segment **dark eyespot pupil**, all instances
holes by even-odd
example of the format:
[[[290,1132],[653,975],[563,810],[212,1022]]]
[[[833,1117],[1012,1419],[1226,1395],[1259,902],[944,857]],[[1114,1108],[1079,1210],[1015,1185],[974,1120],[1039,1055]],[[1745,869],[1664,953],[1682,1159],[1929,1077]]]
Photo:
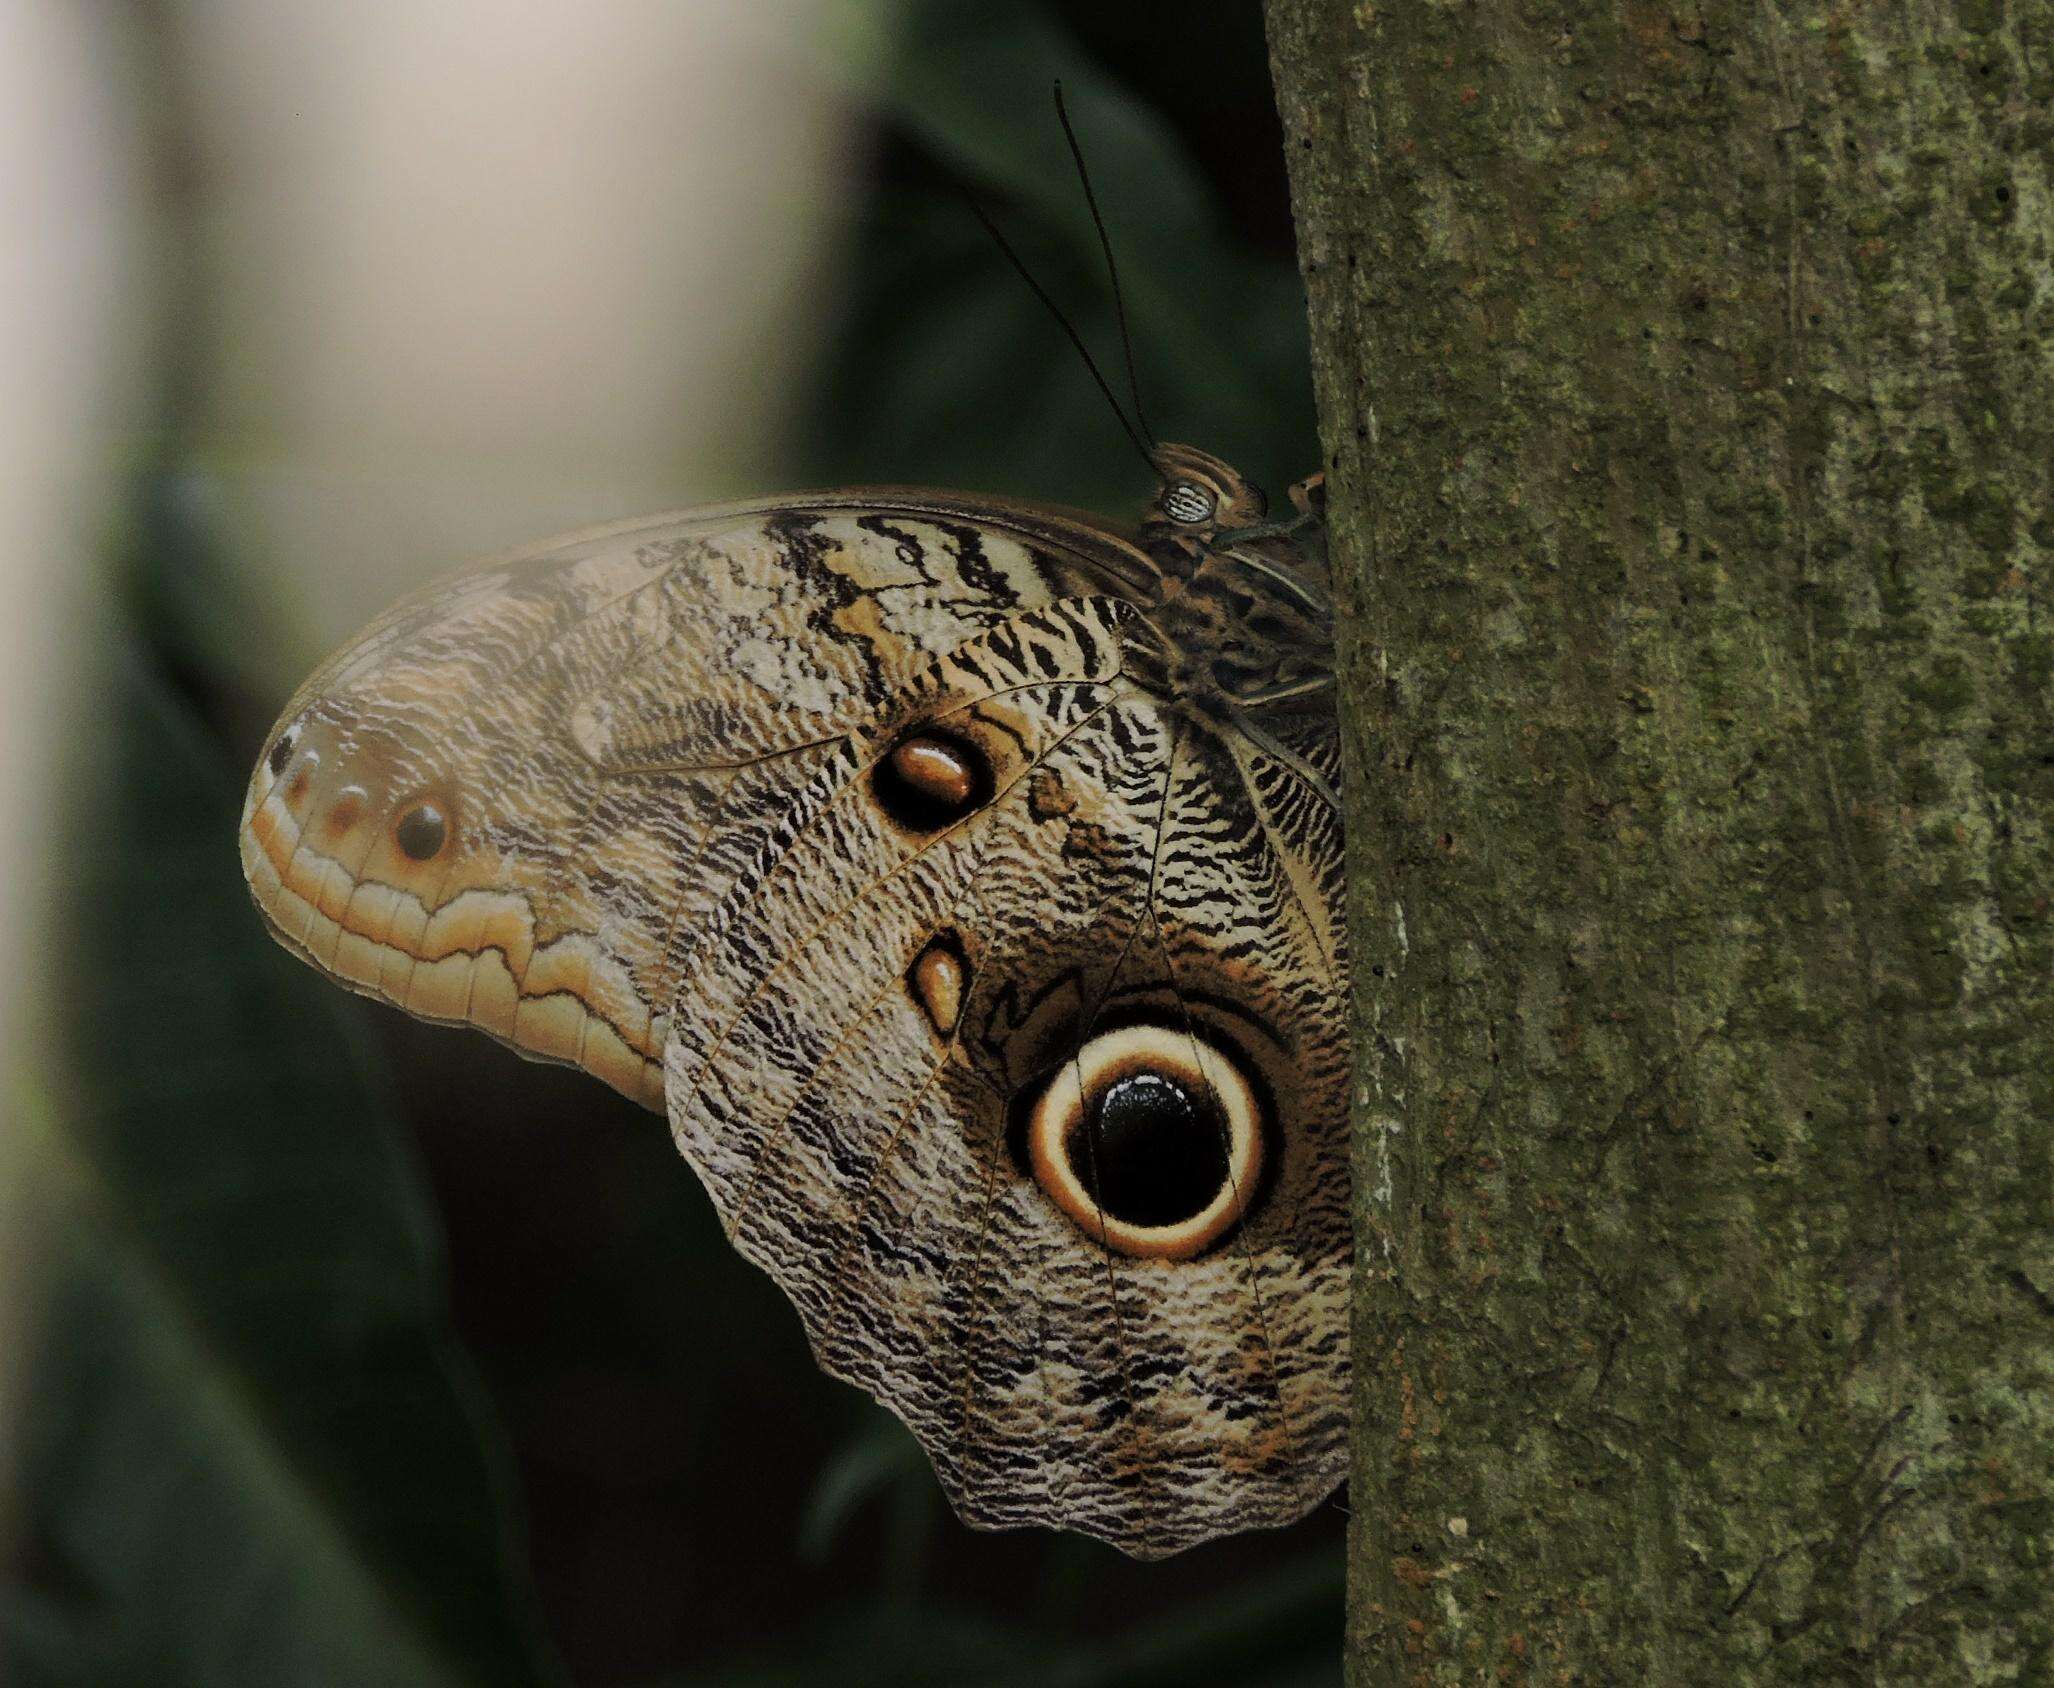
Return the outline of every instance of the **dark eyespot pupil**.
[[[1187,1220],[1211,1203],[1229,1176],[1224,1127],[1215,1108],[1192,1094],[1182,1083],[1153,1071],[1125,1075],[1107,1086],[1065,1143],[1078,1182],[1110,1217],[1141,1226],[1163,1226]]]
[[[448,835],[446,821],[437,807],[431,803],[421,803],[410,810],[398,821],[394,836],[401,850],[410,858],[417,861],[428,861],[441,851]]]
[[[295,726],[280,734],[273,743],[267,756],[267,764],[270,772],[275,776],[282,774],[299,739],[299,731]]]
[[[992,774],[982,750],[970,740],[934,730],[919,730],[899,740],[877,766],[873,778],[875,793],[888,814],[903,827],[923,832],[940,830],[981,807],[992,796]]]

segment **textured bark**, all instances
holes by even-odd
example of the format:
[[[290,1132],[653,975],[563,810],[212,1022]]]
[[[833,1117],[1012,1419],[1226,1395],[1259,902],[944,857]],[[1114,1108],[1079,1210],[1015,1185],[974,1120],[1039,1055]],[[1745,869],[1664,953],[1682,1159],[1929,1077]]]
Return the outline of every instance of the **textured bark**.
[[[1273,0],[1269,17],[1310,301],[1340,569],[1359,1046],[1351,1664],[1356,1682],[2044,1682],[2054,1675],[2054,1242],[2054,994],[2050,980],[2054,501],[2054,6],[2043,0],[1868,6]]]

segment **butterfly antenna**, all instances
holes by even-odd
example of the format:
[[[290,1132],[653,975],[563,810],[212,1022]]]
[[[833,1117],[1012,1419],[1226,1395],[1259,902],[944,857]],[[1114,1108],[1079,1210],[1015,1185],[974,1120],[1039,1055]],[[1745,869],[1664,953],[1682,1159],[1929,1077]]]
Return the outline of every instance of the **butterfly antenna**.
[[[1136,424],[1152,448],[1156,443],[1156,437],[1146,418],[1139,388],[1134,352],[1112,245],[1097,202],[1082,149],[1067,111],[1061,85],[1059,81],[1052,86],[1055,108],[1068,145],[1105,260],[1125,362],[1132,407]]]
[[[1075,349],[1133,445],[1153,474],[1157,473],[1153,452],[1136,430],[1073,324],[1032,274],[990,216],[967,186],[959,183],[958,187],[967,205],[1004,256],[1063,331]]]

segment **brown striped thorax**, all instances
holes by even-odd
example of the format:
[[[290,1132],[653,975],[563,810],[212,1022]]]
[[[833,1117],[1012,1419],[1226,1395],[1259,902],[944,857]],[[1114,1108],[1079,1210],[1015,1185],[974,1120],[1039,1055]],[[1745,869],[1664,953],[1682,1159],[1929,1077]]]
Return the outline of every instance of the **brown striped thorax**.
[[[1162,486],[1140,536],[1162,576],[1145,619],[1161,640],[1164,662],[1156,687],[1195,714],[1244,733],[1254,731],[1253,712],[1301,705],[1317,713],[1333,713],[1334,646],[1324,538],[1323,476],[1313,476],[1289,489],[1295,517],[1269,524],[1266,496],[1219,459],[1189,446],[1168,445],[1156,452]]]
[[[278,938],[343,983],[429,1019],[479,1027],[528,1055],[578,1065],[667,1116],[737,1246],[786,1288],[824,1367],[871,1390],[914,1428],[959,1510],[974,1524],[1062,1523],[1146,1556],[1305,1512],[1340,1478],[1347,1413],[1346,1027],[1332,649],[1316,480],[1281,521],[1230,467],[1191,447],[1160,447],[1158,493],[1139,526],[994,498],[898,489],[796,495],[618,524],[474,566],[396,605],[314,673],[290,701],[252,776],[240,834],[246,876]]]

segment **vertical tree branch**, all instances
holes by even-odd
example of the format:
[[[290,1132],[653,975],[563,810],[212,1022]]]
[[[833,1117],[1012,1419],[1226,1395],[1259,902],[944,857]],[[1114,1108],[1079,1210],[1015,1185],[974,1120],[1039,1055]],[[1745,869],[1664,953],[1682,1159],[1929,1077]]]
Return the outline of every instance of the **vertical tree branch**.
[[[1923,7],[1271,0],[1270,22],[1312,318],[1340,576],[1359,1029],[1357,1383],[1349,1653],[1356,1682],[2028,1682],[2054,1669],[2054,937],[2054,707],[2054,499],[2054,5],[2038,0]]]

